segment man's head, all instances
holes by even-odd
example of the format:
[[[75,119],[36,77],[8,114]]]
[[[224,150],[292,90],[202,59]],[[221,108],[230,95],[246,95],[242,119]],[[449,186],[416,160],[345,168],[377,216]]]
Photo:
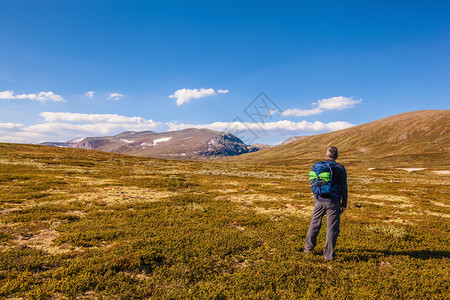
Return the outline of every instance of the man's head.
[[[328,147],[326,154],[326,158],[329,159],[336,160],[338,157],[338,149],[336,147],[332,146]]]

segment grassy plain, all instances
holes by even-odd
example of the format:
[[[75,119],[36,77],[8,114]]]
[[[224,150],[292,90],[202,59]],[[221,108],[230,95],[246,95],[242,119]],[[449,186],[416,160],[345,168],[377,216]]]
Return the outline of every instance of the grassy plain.
[[[302,252],[313,204],[307,176],[312,161],[294,167],[241,165],[237,163],[176,161],[140,158],[100,152],[27,145],[0,144],[0,298],[21,299],[299,299],[448,299],[450,271],[450,211],[448,169],[428,169],[409,171],[393,168],[374,168],[346,165],[349,175],[349,206],[343,217],[335,262],[325,262],[321,254],[325,237],[325,229],[320,233],[316,253],[304,256]]]

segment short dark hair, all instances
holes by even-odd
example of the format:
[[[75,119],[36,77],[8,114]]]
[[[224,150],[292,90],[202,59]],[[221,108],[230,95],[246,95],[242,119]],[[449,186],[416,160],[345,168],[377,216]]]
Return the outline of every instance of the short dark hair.
[[[337,159],[338,157],[338,149],[335,147],[333,146],[329,146],[331,147],[328,147],[326,154],[326,156],[332,159]]]

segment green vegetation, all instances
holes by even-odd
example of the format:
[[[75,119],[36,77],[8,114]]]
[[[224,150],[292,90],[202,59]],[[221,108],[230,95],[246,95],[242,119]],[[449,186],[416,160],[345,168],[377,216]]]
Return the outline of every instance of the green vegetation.
[[[100,152],[27,145],[0,144],[0,298],[49,299],[241,299],[281,298],[286,299],[444,299],[449,297],[450,246],[449,223],[450,211],[448,174],[429,169],[412,172],[394,168],[373,169],[347,164],[349,176],[349,208],[342,218],[341,234],[337,246],[337,261],[325,262],[321,254],[325,237],[324,229],[320,234],[317,251],[312,255],[302,255],[303,245],[310,219],[313,203],[308,180],[310,161],[296,167],[240,165],[236,163],[175,161],[132,157]]]

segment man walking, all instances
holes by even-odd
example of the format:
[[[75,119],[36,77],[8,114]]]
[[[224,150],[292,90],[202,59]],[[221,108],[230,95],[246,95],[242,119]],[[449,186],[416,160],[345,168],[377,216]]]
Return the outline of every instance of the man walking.
[[[326,159],[323,164],[327,166],[332,170],[331,175],[331,182],[333,182],[333,193],[326,194],[326,195],[315,193],[315,204],[309,230],[306,239],[304,252],[307,253],[311,251],[315,248],[319,231],[322,223],[322,219],[325,214],[327,215],[327,224],[326,245],[323,253],[325,260],[333,260],[335,256],[334,250],[339,233],[340,219],[340,215],[345,211],[347,204],[347,176],[345,168],[340,164],[335,162],[338,157],[338,149],[335,147],[328,147],[326,154]]]

